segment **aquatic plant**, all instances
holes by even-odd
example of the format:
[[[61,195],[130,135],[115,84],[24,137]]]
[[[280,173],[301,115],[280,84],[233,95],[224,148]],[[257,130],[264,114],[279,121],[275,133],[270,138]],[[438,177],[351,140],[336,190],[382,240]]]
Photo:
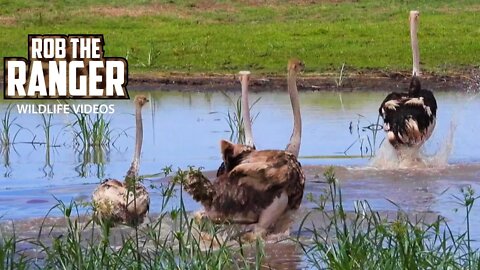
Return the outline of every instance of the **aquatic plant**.
[[[480,196],[475,196],[475,192],[470,185],[461,188],[462,197],[454,195],[454,197],[457,201],[457,204],[465,210],[466,232],[460,236],[465,240],[467,245],[465,250],[467,254],[468,269],[479,269],[480,263],[480,257],[478,253],[478,249],[473,249],[471,245],[472,241],[471,234],[471,225],[470,227],[472,209],[476,200],[480,198]],[[472,262],[476,262],[475,267]]]
[[[115,142],[122,136],[127,136],[126,129],[111,128],[111,124],[112,118],[101,113],[97,114],[91,114],[76,112],[73,110],[71,114],[73,115],[75,120],[67,125],[73,131],[73,140],[76,152],[78,156],[79,163],[75,169],[81,177],[87,176],[92,163],[94,164],[95,174],[98,178],[102,178],[104,175],[104,167],[106,159],[108,156],[112,146],[115,148]]]
[[[379,115],[376,122],[372,122],[362,115],[358,114],[357,120],[355,125],[352,120],[349,125],[349,132],[353,135],[355,131],[356,136],[355,140],[344,150],[344,154],[347,155],[347,153],[354,145],[359,145],[359,149],[361,157],[367,155],[371,157],[375,156],[377,150],[383,142],[384,138],[382,141],[378,142],[377,136],[379,130],[382,130],[382,127],[379,123]],[[366,121],[368,123],[363,123]]]
[[[72,126],[74,134],[74,140],[79,147],[87,148],[91,146],[96,147],[104,146],[109,146],[113,141],[113,136],[112,129],[110,129],[110,123],[111,119],[107,119],[103,114],[92,114],[80,113],[72,112],[76,120],[71,126]]]
[[[149,269],[260,269],[268,255],[264,252],[263,242],[258,241],[250,245],[230,240],[238,229],[229,225],[217,225],[205,220],[195,220],[185,209],[182,186],[177,184],[185,181],[186,171],[178,170],[170,182],[153,186],[161,195],[160,211],[153,221],[133,228],[123,226],[112,228],[90,222],[90,203],[64,203],[59,200],[42,221],[38,235],[35,239],[19,239],[14,231],[0,234],[0,269],[6,269]],[[323,173],[327,183],[324,193],[319,198],[307,197],[317,206],[302,220],[298,233],[294,239],[299,247],[308,268],[327,269],[480,269],[480,258],[478,250],[472,246],[470,217],[478,197],[470,186],[463,189],[461,195],[455,197],[458,201],[459,211],[463,211],[466,222],[465,232],[458,234],[454,233],[442,216],[430,222],[419,216],[409,215],[400,209],[392,218],[373,210],[366,200],[356,202],[353,211],[346,211],[339,182],[332,168]],[[321,221],[306,227],[310,215],[319,215]],[[61,211],[62,218],[49,218],[54,211]],[[172,171],[171,167],[166,167],[161,174],[168,176]],[[32,248],[25,249],[26,244]],[[87,210],[86,215],[80,213]]]
[[[51,147],[50,146],[50,130],[52,126],[51,122],[52,116],[52,114],[46,114],[48,115],[42,114],[40,114],[42,121],[42,128],[44,132],[45,138],[45,143],[47,148]]]
[[[16,124],[15,124],[16,118],[17,117],[13,117],[13,119],[11,114],[13,109],[14,108],[12,103],[9,103],[6,109],[2,119],[1,122],[0,143],[2,147],[2,150],[8,147],[15,142],[15,140],[18,134],[21,129],[21,127]],[[18,128],[14,134],[12,129],[14,125],[15,125],[20,128]]]
[[[227,113],[226,120],[231,132],[230,139],[230,140],[234,140],[238,143],[243,144],[245,143],[245,131],[243,122],[242,113],[241,99],[240,96],[234,104],[233,102],[234,106],[233,112],[228,111]]]
[[[252,246],[234,244],[230,241],[226,241],[225,235],[232,233],[223,226],[217,225],[205,220],[197,221],[185,210],[182,187],[174,183],[184,182],[186,172],[178,170],[172,182],[155,187],[163,195],[159,214],[153,222],[131,228],[124,226],[112,228],[106,224],[92,222],[90,217],[91,207],[90,203],[81,203],[73,201],[67,203],[57,200],[57,204],[52,207],[41,223],[37,239],[29,239],[28,242],[36,252],[29,253],[30,257],[20,257],[25,255],[16,248],[20,242],[13,234],[7,247],[0,245],[0,252],[6,250],[7,257],[2,257],[0,253],[0,265],[4,264],[6,269],[23,269],[16,267],[22,262],[23,268],[60,269],[193,269],[259,269],[263,256],[263,245],[258,241]],[[171,172],[171,166],[163,169],[163,176],[168,176]],[[51,214],[58,211],[62,214],[62,218],[50,217]],[[254,249],[253,256],[246,255],[245,249]],[[172,206],[171,199],[178,197],[178,203]],[[17,260],[11,260],[13,255]],[[80,213],[87,211],[85,215]]]
[[[337,88],[340,87],[342,87],[344,82],[345,76],[344,78],[344,73],[345,63],[343,63],[340,70],[338,77],[339,78],[335,78],[335,83]]]
[[[5,234],[0,230],[0,269],[10,270],[17,269],[27,269],[28,261],[27,257],[18,250],[17,246],[20,242],[24,240],[20,239],[17,239],[15,229],[13,222],[12,223],[12,233],[9,235]]]
[[[297,237],[298,242],[302,248],[310,265],[317,268],[338,269],[478,269],[480,262],[477,249],[473,249],[471,245],[469,221],[471,208],[478,197],[474,197],[471,189],[463,191],[464,197],[459,199],[466,210],[467,227],[464,234],[454,235],[444,218],[439,216],[435,221],[429,222],[420,216],[409,216],[406,212],[399,210],[393,219],[383,216],[378,212],[373,210],[366,201],[357,202],[353,213],[345,211],[341,190],[332,168],[323,173],[328,185],[324,194],[317,199],[310,197],[317,205],[313,212],[320,215],[326,223],[318,226],[314,224],[311,229],[306,229],[312,234],[312,243],[305,243]],[[302,221],[302,226],[306,223],[306,218]]]
[[[233,108],[233,111],[228,110],[227,114],[225,118],[227,123],[230,130],[230,140],[240,144],[245,144],[245,128],[243,123],[242,110],[243,110],[241,102],[241,95],[235,101],[234,98],[222,90],[221,92],[227,99]],[[252,104],[249,109],[250,110],[258,103],[261,98],[262,97],[258,97]],[[258,117],[259,113],[258,113],[250,119],[253,126],[254,120]]]
[[[1,120],[0,141],[0,152],[2,155],[2,162],[6,170],[3,177],[9,177],[11,173],[10,162],[10,146],[15,143],[16,138],[21,130],[23,129],[21,126],[15,123],[17,118],[18,117],[12,117],[13,103],[9,103],[7,107]],[[13,130],[14,126],[19,128],[15,131]]]
[[[53,125],[52,123],[52,119],[53,115],[51,114],[40,114],[40,116],[42,120],[41,124],[38,125],[42,127],[45,139],[45,162],[43,168],[42,166],[42,170],[44,173],[44,177],[47,177],[52,178],[54,174],[53,166],[51,162],[51,149],[50,149],[53,138],[51,138],[51,129]],[[34,143],[35,135],[32,141],[32,145],[36,143],[35,141]]]

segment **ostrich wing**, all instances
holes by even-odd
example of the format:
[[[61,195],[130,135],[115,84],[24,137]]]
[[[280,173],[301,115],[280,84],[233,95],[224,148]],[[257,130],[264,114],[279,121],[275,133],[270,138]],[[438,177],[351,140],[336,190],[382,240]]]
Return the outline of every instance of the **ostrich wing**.
[[[380,108],[379,109],[379,113],[385,120],[386,114],[386,110],[394,110],[398,107],[401,102],[401,101],[406,95],[405,93],[401,93],[393,92],[388,95],[387,96],[381,104]]]
[[[289,167],[289,159],[295,156],[284,151],[256,151],[249,156],[240,164],[234,167],[229,174],[230,181],[237,182],[239,186],[245,185],[250,186],[259,191],[265,191],[275,186],[277,187],[284,186],[290,178],[291,165]]]

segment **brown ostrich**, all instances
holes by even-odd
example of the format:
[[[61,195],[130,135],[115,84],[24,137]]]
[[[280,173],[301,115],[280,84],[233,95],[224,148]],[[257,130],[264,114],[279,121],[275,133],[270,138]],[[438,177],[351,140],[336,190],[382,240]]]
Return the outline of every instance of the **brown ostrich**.
[[[249,102],[248,91],[248,86],[250,78],[250,71],[239,71],[239,80],[241,84],[241,96],[242,118],[242,122],[244,127],[245,135],[245,143],[242,148],[245,153],[249,152],[256,149],[254,143],[252,130],[251,123],[250,111]],[[217,171],[217,177],[227,172],[225,166],[225,162],[222,162]]]
[[[149,101],[145,96],[141,95],[135,97],[136,134],[135,143],[135,150],[133,160],[129,169],[123,182],[115,179],[106,179],[97,187],[93,193],[94,214],[97,219],[104,222],[108,222],[112,225],[119,223],[128,224],[126,225],[134,226],[142,223],[149,210],[150,198],[146,188],[138,182],[139,163],[143,139],[143,127],[141,111],[143,106]]]
[[[185,189],[192,197],[203,205],[205,209],[204,216],[215,222],[227,222],[249,224],[248,228],[254,236],[263,236],[274,229],[280,218],[291,210],[295,210],[299,208],[303,195],[305,178],[300,164],[297,160],[301,141],[301,121],[300,108],[296,81],[297,73],[303,70],[305,64],[297,59],[291,59],[288,64],[288,91],[290,95],[294,118],[293,132],[286,150],[266,150],[258,151],[247,145],[237,144],[222,140],[220,144],[222,156],[225,166],[225,172],[217,176],[216,180],[211,182],[202,174],[197,171],[190,172],[185,183]]]

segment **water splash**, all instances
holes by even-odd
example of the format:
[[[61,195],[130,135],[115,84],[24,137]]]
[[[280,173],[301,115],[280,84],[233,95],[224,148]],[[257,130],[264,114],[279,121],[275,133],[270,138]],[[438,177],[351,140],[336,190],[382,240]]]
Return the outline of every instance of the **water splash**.
[[[373,157],[370,163],[370,167],[371,166],[378,169],[395,169],[400,167],[398,166],[399,160],[395,150],[392,146],[386,139],[384,142],[378,150],[377,155]]]
[[[382,170],[395,169],[418,168],[445,168],[448,164],[448,159],[452,152],[455,132],[457,125],[456,117],[453,117],[451,121],[448,136],[441,142],[438,150],[433,154],[426,154],[423,147],[417,148],[414,147],[410,148],[403,148],[396,151],[386,139],[378,151],[376,156],[371,160],[370,165],[371,167]]]
[[[424,155],[425,159],[430,166],[428,167],[444,167],[448,165],[448,159],[452,153],[454,142],[454,136],[457,126],[456,116],[451,119],[449,131],[443,142],[440,146],[439,150],[433,155],[427,156],[429,155]]]

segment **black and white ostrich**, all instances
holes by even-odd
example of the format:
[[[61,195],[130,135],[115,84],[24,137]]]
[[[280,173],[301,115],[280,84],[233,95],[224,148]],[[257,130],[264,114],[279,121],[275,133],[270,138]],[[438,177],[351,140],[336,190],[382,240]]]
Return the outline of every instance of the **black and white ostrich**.
[[[413,73],[408,92],[399,93],[395,92],[390,93],[384,100],[379,108],[379,112],[384,121],[384,129],[387,134],[387,138],[390,143],[397,151],[404,148],[420,148],[423,144],[431,135],[434,129],[436,122],[437,102],[432,92],[421,88],[421,84],[419,78],[420,74],[419,53],[417,34],[417,28],[419,13],[418,11],[410,11],[410,23],[411,41],[413,57]]]

